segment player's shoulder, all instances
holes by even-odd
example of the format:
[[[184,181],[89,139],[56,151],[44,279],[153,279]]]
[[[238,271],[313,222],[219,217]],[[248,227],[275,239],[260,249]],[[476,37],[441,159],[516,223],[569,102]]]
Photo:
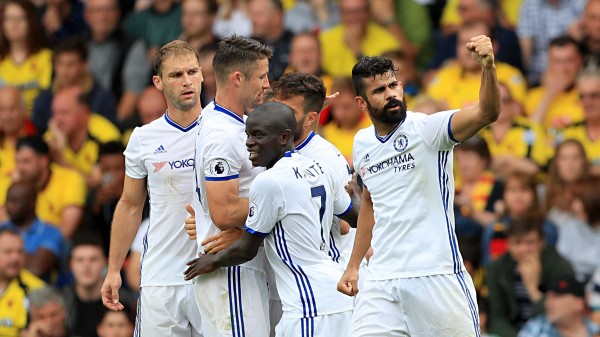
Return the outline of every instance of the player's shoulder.
[[[360,130],[356,133],[355,138],[355,142],[360,141],[372,140],[375,139],[375,130],[373,124],[368,127]]]

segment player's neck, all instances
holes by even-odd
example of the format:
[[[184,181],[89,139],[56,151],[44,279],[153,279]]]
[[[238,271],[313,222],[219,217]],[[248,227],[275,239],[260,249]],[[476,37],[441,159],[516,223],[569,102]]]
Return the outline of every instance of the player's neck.
[[[183,111],[170,106],[168,107],[167,114],[169,119],[182,127],[186,127],[190,125],[199,118],[201,111],[201,106],[198,100],[198,104],[192,109]]]
[[[224,87],[218,87],[217,92],[215,96],[215,103],[236,114],[242,119],[245,112],[245,109],[240,99],[238,93],[234,93],[230,88]]]
[[[395,130],[402,121],[393,124],[383,123],[379,121],[375,120],[372,120],[373,125],[377,134],[381,137],[385,137],[389,135],[391,132]]]
[[[294,142],[294,148],[298,146],[304,142],[314,130],[307,130],[309,131],[305,131],[300,139]]]

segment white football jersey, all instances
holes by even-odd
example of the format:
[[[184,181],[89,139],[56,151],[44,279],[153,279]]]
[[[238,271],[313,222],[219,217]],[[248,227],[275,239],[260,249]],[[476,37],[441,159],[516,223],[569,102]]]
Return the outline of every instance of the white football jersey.
[[[374,253],[369,262],[368,273],[369,280],[383,280],[397,278],[417,277],[440,274],[458,273],[464,269],[458,247],[454,227],[453,199],[454,193],[453,164],[453,148],[457,143],[453,138],[450,128],[450,121],[455,111],[445,111],[431,115],[409,112],[404,121],[386,137],[380,137],[372,126],[359,131],[355,137],[354,144],[353,160],[355,168],[370,192],[374,208],[375,224],[373,231],[372,246]]]
[[[307,138],[295,148],[302,155],[308,158],[316,160],[330,167],[336,178],[340,180],[343,187],[352,179],[351,170],[346,160],[341,154],[339,150],[331,143],[319,135],[311,132]],[[330,240],[328,244],[328,254],[334,261],[345,265],[347,261],[345,259],[341,249],[340,219],[334,216]]]
[[[252,184],[250,196],[250,210],[245,229],[253,234],[266,236],[265,247],[268,259],[276,276],[277,289],[282,301],[284,318],[306,318],[352,310],[352,298],[342,294],[336,290],[337,283],[343,274],[344,266],[333,261],[328,254],[328,246],[333,214],[342,215],[351,209],[352,203],[339,180],[325,164],[302,156],[296,152],[287,152],[272,168],[258,175]]]
[[[192,202],[193,196],[189,186],[193,179],[194,155],[194,143],[198,124],[196,121],[187,127],[183,127],[170,120],[167,112],[164,116],[144,126],[135,128],[125,151],[127,176],[137,179],[147,178],[147,187],[150,203],[149,225],[143,240],[143,247],[141,261],[141,286],[166,286],[187,284],[182,275],[186,268],[186,262],[196,257],[196,244],[189,239],[184,227],[184,220],[189,217],[184,204]]]
[[[203,109],[199,123],[198,134],[196,138],[195,169],[195,187],[194,208],[196,212],[196,221],[198,244],[199,251],[203,253],[205,248],[199,244],[206,238],[217,233],[221,230],[212,222],[206,196],[205,181],[222,181],[234,179],[239,179],[239,197],[249,197],[250,184],[259,173],[264,171],[263,167],[254,168],[249,158],[249,154],[246,148],[245,120],[234,113],[219,105],[213,101]],[[250,261],[242,266],[263,270],[262,266],[255,265]]]

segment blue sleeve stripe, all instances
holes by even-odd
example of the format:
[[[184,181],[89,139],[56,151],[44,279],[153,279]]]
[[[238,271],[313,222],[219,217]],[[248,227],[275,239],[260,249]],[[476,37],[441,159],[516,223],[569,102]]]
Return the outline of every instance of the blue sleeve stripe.
[[[251,234],[256,235],[263,237],[265,237],[270,233],[264,233],[254,230],[250,228],[245,225],[244,228],[245,230]]]
[[[239,174],[237,174],[235,175],[228,176],[222,177],[205,177],[205,180],[208,181],[224,181],[228,180],[237,179],[239,178]]]
[[[346,210],[340,214],[334,214],[339,217],[346,215],[353,207],[352,201],[350,201],[350,203]]]
[[[454,118],[454,112],[450,117],[448,123],[448,132],[449,138],[453,141],[457,143],[459,143],[461,142],[455,139],[451,129],[451,123],[453,116]]]

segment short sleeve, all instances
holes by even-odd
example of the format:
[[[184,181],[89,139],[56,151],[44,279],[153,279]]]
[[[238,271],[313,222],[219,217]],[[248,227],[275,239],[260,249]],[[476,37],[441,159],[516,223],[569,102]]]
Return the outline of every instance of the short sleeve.
[[[245,228],[248,232],[255,235],[266,236],[271,232],[277,222],[283,218],[285,214],[285,201],[283,192],[278,182],[267,174],[264,173],[257,176],[250,186],[250,201],[249,212],[246,223]]]
[[[350,197],[346,191],[345,192],[344,186],[339,179],[335,179],[335,177],[331,177],[333,184],[333,192],[334,196],[333,203],[333,214],[339,217],[344,215],[349,212],[352,208],[352,202]]]
[[[219,181],[235,179],[239,178],[239,172],[247,154],[246,149],[239,149],[239,143],[230,141],[228,134],[221,132],[215,132],[211,137],[211,139],[204,144],[203,162],[202,163],[206,181]]]
[[[127,147],[124,153],[126,161],[126,175],[132,178],[137,179],[142,179],[146,177],[148,173],[146,167],[143,162],[142,158],[141,149],[141,145],[139,140],[138,133],[140,129],[136,128],[133,132],[128,142]]]
[[[416,124],[420,131],[420,133],[425,141],[433,148],[437,150],[449,150],[459,143],[453,136],[450,124],[453,116],[459,110],[448,110],[429,115],[419,114],[419,119]]]

